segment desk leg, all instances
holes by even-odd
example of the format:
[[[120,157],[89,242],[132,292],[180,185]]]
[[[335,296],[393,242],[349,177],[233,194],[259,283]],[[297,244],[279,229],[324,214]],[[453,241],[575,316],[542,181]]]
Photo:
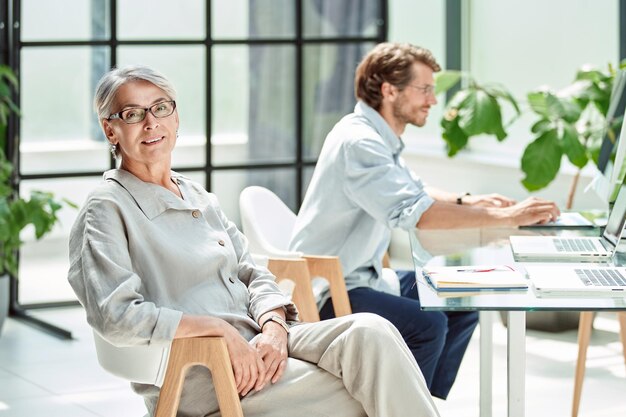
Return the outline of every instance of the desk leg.
[[[492,417],[492,393],[493,371],[493,312],[489,311],[479,311],[480,337],[480,399],[479,403],[480,417]]]
[[[525,413],[525,311],[508,311],[507,354],[508,376],[508,417],[523,417]]]

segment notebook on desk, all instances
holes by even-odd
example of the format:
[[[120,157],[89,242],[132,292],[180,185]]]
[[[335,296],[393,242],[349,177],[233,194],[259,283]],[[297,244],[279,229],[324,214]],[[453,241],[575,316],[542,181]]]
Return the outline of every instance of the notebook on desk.
[[[622,297],[626,296],[626,268],[622,267],[579,265],[575,266],[569,265],[532,265],[526,267],[527,275],[538,295],[553,295],[557,296],[578,295],[598,295]]]
[[[528,287],[528,283],[524,276],[518,271],[511,267],[506,265],[473,265],[469,266],[458,266],[426,267],[422,270],[422,274],[429,285],[439,292],[466,292],[486,290],[498,291],[511,290],[523,290]]]
[[[612,258],[620,241],[626,221],[626,185],[621,185],[614,207],[609,216],[606,227],[601,237],[571,237],[549,236],[512,236],[508,239],[515,259],[521,261],[563,261],[586,262],[606,262]]]

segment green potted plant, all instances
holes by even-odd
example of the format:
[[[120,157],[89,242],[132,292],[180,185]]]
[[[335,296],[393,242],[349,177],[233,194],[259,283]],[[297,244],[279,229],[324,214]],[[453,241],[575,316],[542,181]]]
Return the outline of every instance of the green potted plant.
[[[615,71],[610,65],[608,72],[585,67],[579,69],[572,84],[557,92],[546,89],[532,91],[527,94],[528,108],[539,117],[530,129],[534,139],[526,147],[521,159],[521,168],[526,177],[521,182],[528,191],[537,191],[549,185],[556,177],[560,169],[562,157],[566,156],[578,170],[572,182],[565,209],[571,209],[581,170],[591,161],[597,162],[603,132],[608,128],[610,136],[621,122],[621,116],[614,120],[606,120]],[[468,76],[457,71],[445,71],[437,77],[437,92],[445,92],[465,77],[470,79],[469,85],[457,92],[447,104],[441,123],[444,138],[450,158],[467,146],[470,137],[482,134],[495,135],[500,142],[507,137],[502,120],[501,101],[506,101],[515,109],[515,116],[509,123],[515,121],[520,112],[517,102],[504,87],[492,84],[478,85]],[[619,67],[626,67],[626,60]]]
[[[527,96],[530,108],[539,118],[530,129],[536,138],[526,148],[522,157],[521,168],[525,175],[522,183],[527,190],[534,191],[545,187],[555,178],[559,171],[563,154],[567,157],[572,164],[578,168],[571,185],[565,209],[571,209],[581,171],[589,161],[597,162],[603,134],[607,128],[609,136],[615,138],[615,129],[621,124],[622,114],[613,120],[606,120],[615,74],[614,68],[610,67],[608,73],[595,69],[583,67],[578,71],[572,84],[557,92],[542,90],[530,92]]]
[[[17,275],[17,251],[22,243],[20,236],[23,229],[30,225],[33,226],[36,239],[42,238],[46,233],[50,232],[58,220],[57,213],[64,203],[75,207],[75,205],[67,200],[57,201],[50,192],[33,191],[28,198],[22,198],[16,195],[12,186],[15,172],[12,165],[6,157],[5,151],[7,143],[7,128],[9,117],[12,113],[19,115],[19,110],[11,97],[12,89],[17,87],[17,78],[13,72],[8,66],[0,65],[0,333],[8,312],[9,302],[9,277]]]
[[[463,79],[467,79],[467,86],[455,93],[447,104],[441,123],[443,130],[443,138],[446,143],[447,152],[449,157],[456,155],[459,151],[467,146],[470,137],[483,134],[494,135],[498,141],[502,141],[508,136],[505,128],[517,119],[521,113],[517,102],[506,88],[501,85],[493,83],[479,84],[468,74],[457,71],[445,71],[437,75],[435,92],[438,94],[447,91]],[[514,117],[504,124],[501,108],[503,102],[508,103],[514,110]]]

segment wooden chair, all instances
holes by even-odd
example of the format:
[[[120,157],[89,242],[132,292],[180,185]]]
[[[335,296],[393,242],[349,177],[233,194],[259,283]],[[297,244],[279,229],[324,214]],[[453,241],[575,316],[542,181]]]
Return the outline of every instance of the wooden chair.
[[[578,335],[578,343],[579,347],[575,373],[574,390],[572,410],[572,417],[577,417],[578,415],[582,389],[582,385],[585,372],[586,359],[587,351],[589,344],[592,331],[594,312],[581,312],[580,317]],[[620,336],[622,344],[624,359],[626,364],[626,312],[617,312],[620,326]]]
[[[267,262],[267,267],[276,277],[278,283],[280,284],[285,281],[289,281],[293,282],[293,291],[291,297],[298,310],[300,320],[306,322],[316,322],[320,320],[315,298],[311,283],[307,261],[301,258],[292,259],[278,258],[269,258]]]
[[[183,383],[188,370],[193,366],[199,365],[207,367],[211,372],[221,415],[225,417],[243,417],[242,411],[226,344],[222,337],[204,337],[176,339],[168,346],[145,346],[119,347],[110,343],[94,331],[94,338],[98,360],[101,366],[110,373],[133,382],[156,385],[161,388],[154,417],[175,417],[178,409]]]
[[[327,280],[334,310],[337,317],[352,313],[339,258],[335,256],[323,256],[305,255],[300,252],[289,251],[288,246],[297,216],[271,191],[263,187],[252,186],[244,189],[240,196],[240,209],[243,232],[248,239],[250,252],[259,255],[263,255],[276,260],[296,259],[301,258],[305,260],[308,268],[308,285],[305,279],[300,280],[300,285],[296,284],[296,291],[301,293],[293,296],[298,297],[294,302],[302,312],[308,311],[300,316],[305,321],[319,321],[319,313],[315,314],[309,311],[312,299],[315,306],[311,281],[316,278],[321,277]],[[277,272],[268,266],[271,271],[279,278]]]

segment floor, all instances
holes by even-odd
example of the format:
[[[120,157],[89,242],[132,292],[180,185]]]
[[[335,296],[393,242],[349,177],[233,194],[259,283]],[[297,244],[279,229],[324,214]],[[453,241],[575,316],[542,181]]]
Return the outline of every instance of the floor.
[[[40,317],[71,330],[76,338],[72,341],[61,341],[20,322],[8,319],[0,339],[0,417],[44,416],[49,417],[118,417],[143,416],[145,412],[141,399],[130,391],[127,383],[103,372],[97,363],[90,330],[84,320],[83,312],[79,307],[36,312]],[[526,415],[536,417],[568,416],[571,412],[573,370],[577,352],[576,330],[561,333],[527,332]],[[580,413],[580,417],[607,417],[626,416],[626,370],[621,345],[618,340],[618,326],[613,314],[606,313],[597,317],[588,356],[587,370]],[[442,416],[457,416],[478,417],[478,330],[462,365],[458,379],[447,402],[436,400]],[[494,328],[494,416],[506,416],[506,330],[497,319]]]

